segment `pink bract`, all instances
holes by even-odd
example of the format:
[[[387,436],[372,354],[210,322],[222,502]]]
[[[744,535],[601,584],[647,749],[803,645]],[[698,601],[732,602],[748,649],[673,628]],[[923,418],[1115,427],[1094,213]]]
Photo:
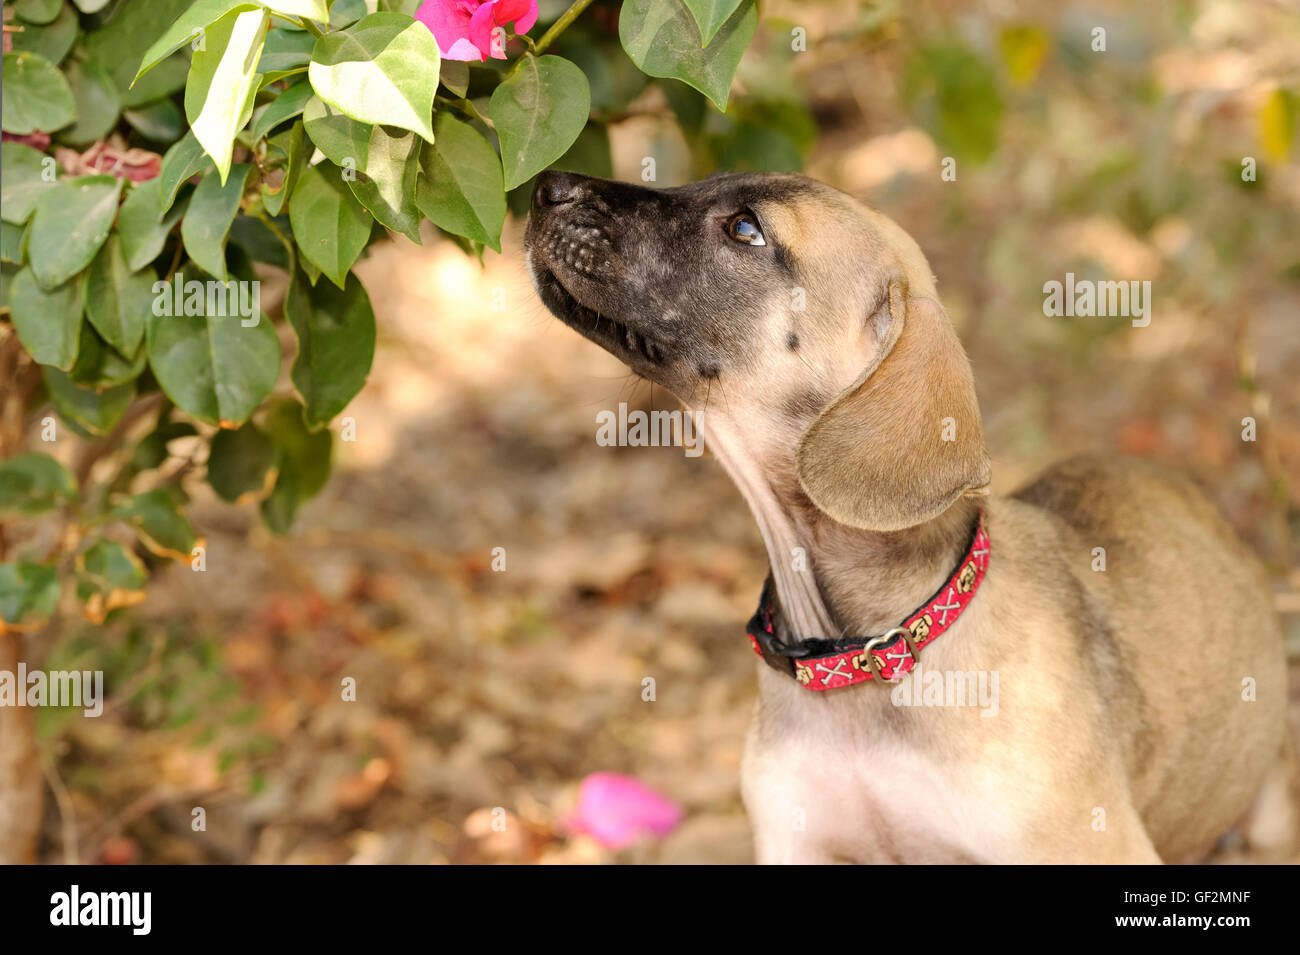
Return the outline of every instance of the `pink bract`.
[[[514,22],[514,32],[519,35],[527,33],[538,19],[538,5],[536,0],[427,0],[417,10],[416,19],[425,24],[435,36],[442,58],[464,61],[484,61],[489,57],[505,59],[503,44],[493,48],[492,35],[494,29]]]

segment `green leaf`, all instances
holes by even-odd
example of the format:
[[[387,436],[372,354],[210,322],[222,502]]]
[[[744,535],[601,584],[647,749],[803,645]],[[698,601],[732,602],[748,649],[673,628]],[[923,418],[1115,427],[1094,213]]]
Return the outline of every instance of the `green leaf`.
[[[194,547],[200,543],[189,521],[178,509],[176,497],[166,489],[160,488],[133,496],[110,512],[113,518],[122,521],[132,527],[141,541],[152,553],[184,562],[190,561]]]
[[[123,181],[111,176],[98,175],[63,179],[38,196],[28,249],[32,270],[43,288],[50,289],[62,284],[89,264],[106,239],[116,214]]]
[[[56,566],[19,561],[0,565],[0,635],[10,628],[22,630],[34,629],[49,618],[57,607],[60,591],[60,579]]]
[[[73,0],[78,9],[83,13],[88,14],[93,14],[98,12],[108,5],[111,0]]]
[[[0,464],[0,514],[34,515],[53,510],[65,502],[75,500],[77,493],[76,479],[62,464],[46,454],[38,453],[27,453],[12,458]]]
[[[369,146],[370,134],[372,127],[354,120],[345,114],[333,109],[318,97],[312,97],[305,105],[303,116],[305,131],[312,142],[330,161],[339,166],[355,170],[361,167]]]
[[[22,226],[0,220],[0,262],[11,263],[15,265],[22,265],[24,258],[23,248],[25,235],[25,230]]]
[[[237,216],[232,226],[229,241],[245,253],[252,262],[288,270],[291,266],[289,253],[284,243],[260,217],[243,215]],[[285,216],[281,216],[275,226],[287,235],[292,230]]]
[[[256,115],[249,133],[253,140],[259,140],[281,124],[301,114],[308,101],[314,97],[309,82],[303,81],[291,85],[277,96],[260,114]]]
[[[418,210],[442,229],[485,244],[500,252],[500,236],[506,212],[501,165],[494,149],[472,126],[444,112],[437,115],[435,125],[435,144],[423,147],[421,160],[423,169],[417,192]]]
[[[121,94],[122,105],[126,108],[139,108],[147,106],[184,88],[189,72],[190,60],[182,54],[174,54],[162,61],[143,78]]]
[[[110,77],[94,63],[79,62],[74,57],[64,69],[64,74],[71,88],[76,106],[77,121],[70,127],[60,133],[60,139],[70,144],[83,146],[105,137],[116,125],[120,109],[120,103],[117,90]]]
[[[338,32],[351,25],[367,14],[368,0],[330,0],[330,16],[329,27],[332,32]]]
[[[193,4],[194,0],[131,0],[117,4],[110,17],[100,19],[94,29],[83,34],[81,38],[88,56],[108,72],[121,92],[127,93],[144,52],[171,27]],[[188,57],[184,61],[188,69]]]
[[[50,365],[66,370],[71,369],[77,357],[84,298],[84,282],[82,276],[78,276],[49,291],[40,287],[30,266],[22,269],[13,280],[10,292],[11,317],[21,343],[34,360],[43,365]]]
[[[384,12],[363,17],[356,25],[340,33],[331,33],[316,42],[308,74],[313,88],[324,101],[362,123],[385,123],[414,131],[427,141],[433,141],[431,122],[433,99],[437,88],[440,58],[436,41],[428,28],[403,14]]]
[[[317,284],[322,273],[311,261],[305,258],[300,258],[298,264],[307,277],[310,283],[313,287]]]
[[[280,28],[273,28],[268,33],[256,71],[267,77],[296,70],[305,70],[310,62],[312,52],[315,46],[315,38],[309,33],[299,30]]]
[[[84,616],[98,624],[103,623],[109,612],[119,608],[133,606],[143,601],[147,572],[143,564],[132,552],[115,541],[100,538],[77,557],[78,570],[76,591],[78,598],[84,605]]]
[[[182,410],[203,422],[232,428],[246,420],[272,390],[279,373],[281,354],[278,338],[271,323],[257,316],[257,324],[246,326],[236,314],[164,315],[151,314],[147,334],[149,364],[164,393]],[[233,283],[226,286],[226,295],[236,294]],[[228,307],[212,311],[236,311]]]
[[[287,533],[291,526],[298,507],[320,491],[328,479],[333,435],[327,428],[312,433],[304,426],[301,406],[295,401],[281,401],[272,406],[262,425],[277,446],[279,471],[271,494],[261,505],[263,520],[275,533]]]
[[[67,373],[51,366],[42,366],[42,375],[52,403],[61,416],[75,425],[95,435],[103,435],[112,429],[135,397],[136,387],[134,381],[101,390],[79,387]]]
[[[0,82],[3,87],[3,104],[0,110],[0,126],[6,132],[22,135],[38,130],[53,131],[68,125],[76,119],[75,101],[65,77],[49,60],[30,52],[12,52],[3,54]]]
[[[126,262],[121,244],[116,236],[111,236],[88,270],[86,297],[86,317],[107,343],[123,355],[134,355],[143,338],[155,296],[153,289],[155,277],[152,272],[132,271]]]
[[[620,114],[626,112],[631,104],[647,87],[650,79],[634,65],[621,48],[592,45],[566,47],[566,56],[586,74],[590,86],[593,111]]]
[[[440,63],[440,83],[450,92],[457,97],[463,98],[467,95],[469,84],[469,64],[463,61],[447,60]]]
[[[399,136],[391,135],[384,126],[371,126],[366,151],[361,155],[362,167],[352,179],[344,179],[355,198],[385,227],[402,234],[419,245],[419,215],[416,205],[416,186],[419,168],[416,158],[420,143],[414,133],[406,132]]]
[[[985,162],[997,148],[1003,107],[996,74],[975,52],[961,42],[942,42],[917,51],[904,68],[902,89],[903,97],[920,115],[924,124],[935,138],[942,152],[975,163]]]
[[[567,171],[603,178],[613,178],[611,146],[607,127],[601,124],[591,123],[586,127],[574,143],[555,165]],[[531,202],[531,195],[525,194],[524,198]]]
[[[223,183],[211,173],[205,175],[194,192],[181,225],[181,232],[185,249],[197,265],[224,282],[226,278],[225,247],[231,224],[238,211],[246,180],[251,167],[246,164],[238,164],[231,169],[232,175]]]
[[[187,134],[171,147],[163,157],[159,178],[159,207],[158,214],[160,218],[170,209],[182,184],[194,176],[211,166],[211,160],[191,132]]]
[[[277,82],[286,79],[296,79],[307,72],[306,66],[290,70],[278,71],[260,74],[259,92],[263,91]]]
[[[329,423],[363,387],[370,369],[375,345],[375,327],[374,314],[366,291],[355,275],[350,274],[342,291],[327,283],[311,287],[300,275],[295,275],[286,296],[285,311],[297,337],[298,352],[292,367],[291,378],[303,399],[305,422],[313,430]]]
[[[207,479],[217,495],[227,502],[236,503],[246,496],[262,497],[269,493],[272,472],[276,465],[277,451],[275,444],[250,421],[236,430],[222,430],[213,437],[207,464]]]
[[[702,38],[701,47],[708,46],[718,31],[732,15],[743,0],[682,0],[697,23]]]
[[[258,11],[264,13],[264,9],[260,4],[246,0],[198,0],[191,4],[145,52],[135,75],[132,85],[144,74],[160,62],[184,46],[202,39],[203,45],[207,45],[207,31],[210,26],[227,15],[236,12]]]
[[[517,73],[503,81],[492,94],[489,110],[499,137],[506,190],[512,189],[547,167],[565,153],[586,124],[590,110],[590,91],[586,76],[573,63],[556,56],[535,57],[526,55]]]
[[[29,219],[36,206],[37,199],[42,192],[54,186],[57,180],[57,165],[53,159],[30,147],[19,143],[7,142],[0,146],[0,166],[4,174],[0,178],[0,216],[4,221],[21,225]],[[48,169],[49,179],[43,172]]]
[[[24,24],[22,32],[12,32],[8,34],[12,39],[14,51],[28,51],[41,56],[53,64],[58,65],[70,51],[76,40],[78,32],[78,19],[76,14],[70,7],[63,7],[52,21],[44,25]]]
[[[260,0],[270,10],[292,16],[304,16],[321,23],[329,23],[329,12],[326,0]]]
[[[107,343],[95,328],[88,322],[82,322],[77,358],[69,374],[74,384],[99,391],[133,381],[145,368],[147,357],[143,343],[138,344],[135,350],[124,355]]]
[[[162,144],[171,144],[179,140],[186,131],[186,121],[181,109],[171,99],[162,99],[145,107],[124,110],[122,116],[133,129],[150,141]]]
[[[290,221],[303,258],[313,264],[340,288],[344,288],[346,276],[367,242],[371,227],[371,216],[346,187],[337,168],[330,166],[327,170],[320,165],[303,169],[289,203]]]
[[[706,47],[696,18],[682,0],[628,0],[621,8],[619,26],[620,42],[631,59],[642,71],[651,76],[676,78],[702,92],[721,110],[725,110],[732,82],[744,52],[755,32],[757,16],[753,0],[744,0],[719,29]]]
[[[16,0],[14,7],[18,17],[30,24],[46,24],[53,20],[60,12],[63,6],[63,0]]]
[[[279,215],[286,201],[291,194],[302,171],[306,166],[310,151],[305,143],[304,126],[303,122],[296,122],[290,129],[268,139],[268,154],[277,153],[284,156],[283,175],[278,188],[272,189],[269,183],[263,182],[261,189],[263,206],[272,217]]]
[[[251,118],[260,76],[254,72],[271,20],[264,9],[249,11],[233,11],[208,27],[204,46],[193,54],[185,95],[185,112],[196,138],[212,158],[224,183],[230,167],[234,137]]]
[[[155,178],[133,186],[120,208],[117,223],[117,231],[121,244],[121,250],[130,271],[138,271],[153,261],[162,251],[167,237],[186,211],[187,203],[172,206],[161,220],[157,219],[161,190],[161,178]]]

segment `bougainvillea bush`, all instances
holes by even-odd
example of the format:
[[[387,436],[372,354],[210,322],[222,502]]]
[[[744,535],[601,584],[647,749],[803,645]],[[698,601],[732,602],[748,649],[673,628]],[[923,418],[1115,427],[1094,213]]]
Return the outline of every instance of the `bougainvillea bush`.
[[[659,84],[686,135],[702,149],[725,155],[732,132],[768,128],[749,165],[796,167],[811,123],[788,104],[751,101],[725,116],[734,74],[756,28],[755,0],[631,0],[623,4],[539,4],[530,0],[19,0],[4,7],[3,106],[3,418],[0,517],[46,515],[54,531],[24,536],[0,566],[0,630],[39,628],[69,591],[94,622],[141,600],[150,566],[173,559],[204,570],[204,539],[185,514],[185,482],[202,478],[227,502],[255,500],[268,527],[287,532],[298,508],[327,482],[333,441],[346,435],[349,419],[336,419],[367,381],[377,320],[353,267],[371,245],[395,234],[419,243],[434,230],[475,255],[497,250],[508,209],[526,210],[532,177],[549,166],[610,175],[606,127],[652,84]],[[85,440],[72,467],[45,450],[70,433]],[[269,306],[261,290],[277,278],[285,294]]]

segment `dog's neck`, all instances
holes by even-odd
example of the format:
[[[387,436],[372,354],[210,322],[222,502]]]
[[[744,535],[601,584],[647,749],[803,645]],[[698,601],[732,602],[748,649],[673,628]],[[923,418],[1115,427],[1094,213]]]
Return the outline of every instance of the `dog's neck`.
[[[952,572],[972,534],[978,503],[964,497],[935,519],[901,531],[881,532],[858,529],[836,522],[812,505],[800,486],[793,464],[797,435],[759,435],[727,415],[711,408],[698,419],[709,447],[724,466],[750,506],[765,543],[781,609],[795,638],[836,638],[880,633],[899,624],[940,586]]]

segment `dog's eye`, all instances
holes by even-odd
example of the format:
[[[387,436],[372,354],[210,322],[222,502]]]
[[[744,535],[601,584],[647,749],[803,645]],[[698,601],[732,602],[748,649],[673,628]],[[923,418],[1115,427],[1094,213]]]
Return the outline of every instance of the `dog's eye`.
[[[751,213],[743,212],[731,217],[726,226],[726,230],[729,237],[736,241],[755,246],[762,246],[766,244],[757,220]]]

